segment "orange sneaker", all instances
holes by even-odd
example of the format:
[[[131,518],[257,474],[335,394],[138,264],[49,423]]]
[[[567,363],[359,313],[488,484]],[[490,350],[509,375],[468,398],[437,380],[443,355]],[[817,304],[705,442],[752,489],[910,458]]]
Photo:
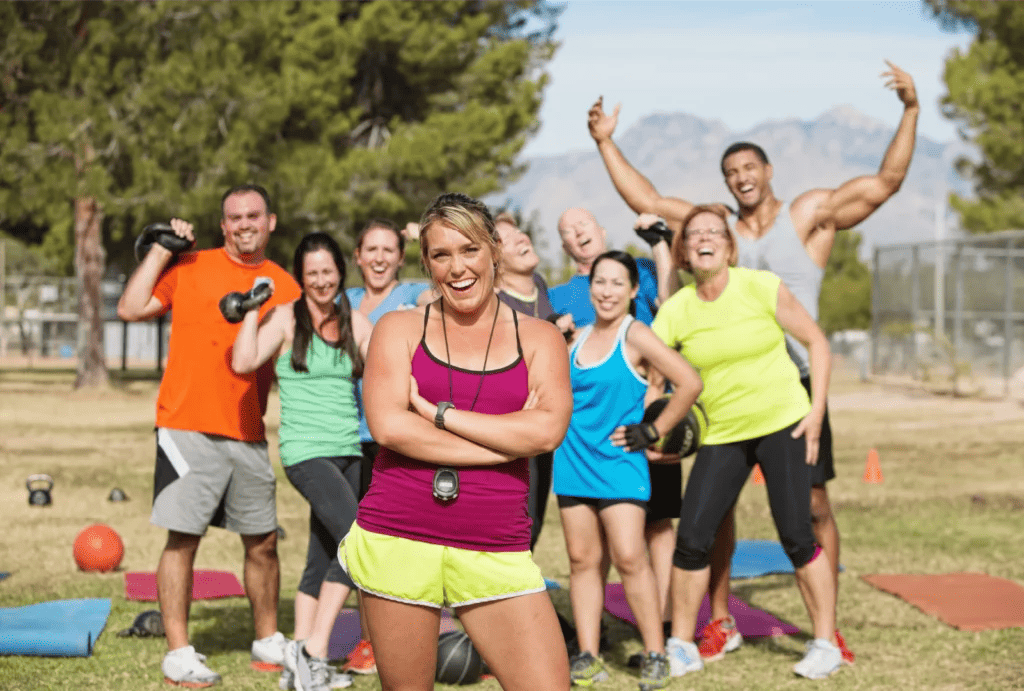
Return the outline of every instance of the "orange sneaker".
[[[847,646],[845,640],[837,628],[835,631],[835,637],[837,645],[841,652],[843,662],[848,665],[853,665],[855,662],[855,655]]]
[[[735,620],[731,615],[727,617],[715,620],[706,625],[699,636],[698,647],[702,659],[708,662],[718,660],[724,657],[727,652],[736,651],[742,644],[743,640],[742,635],[737,631]]]
[[[374,653],[371,644],[364,639],[361,639],[356,647],[348,656],[342,668],[343,672],[359,674],[375,674],[377,670]]]

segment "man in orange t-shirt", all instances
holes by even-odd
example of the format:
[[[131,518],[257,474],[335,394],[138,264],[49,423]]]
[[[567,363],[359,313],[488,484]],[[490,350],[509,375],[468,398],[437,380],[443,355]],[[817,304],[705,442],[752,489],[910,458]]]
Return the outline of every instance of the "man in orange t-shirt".
[[[172,265],[173,253],[155,241],[128,282],[117,309],[124,321],[147,320],[173,310],[168,363],[157,400],[157,454],[151,522],[168,530],[168,538],[157,569],[158,597],[169,649],[161,666],[167,682],[201,689],[221,680],[189,643],[187,628],[195,554],[209,524],[240,534],[245,550],[244,579],[253,614],[256,637],[252,646],[252,666],[257,669],[281,670],[286,639],[277,629],[279,566],[277,551],[276,479],[268,457],[263,418],[273,374],[269,364],[251,374],[237,374],[230,368],[230,351],[240,324],[230,324],[220,312],[219,301],[227,292],[247,292],[258,278],[270,278],[274,286],[273,296],[260,306],[261,319],[273,306],[296,300],[302,292],[293,277],[264,255],[276,222],[266,190],[254,184],[230,188],[222,197],[223,248],[183,253]],[[194,240],[192,223],[172,218],[171,226],[179,237]]]

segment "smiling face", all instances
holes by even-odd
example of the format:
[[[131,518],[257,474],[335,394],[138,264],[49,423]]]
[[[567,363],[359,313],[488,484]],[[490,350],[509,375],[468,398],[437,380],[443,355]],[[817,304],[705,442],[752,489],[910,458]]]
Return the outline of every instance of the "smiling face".
[[[723,161],[722,168],[727,186],[741,208],[754,208],[770,195],[770,183],[773,173],[772,166],[763,162],[756,152],[746,148],[730,155]]]
[[[459,311],[470,312],[482,306],[493,296],[496,267],[494,254],[488,244],[471,239],[455,228],[440,221],[431,224],[423,234],[422,241],[425,245],[426,265],[434,284],[447,304]]]
[[[263,260],[265,249],[268,243],[270,234],[276,228],[276,215],[268,213],[265,199],[256,191],[243,191],[228,196],[223,203],[221,226],[225,240],[224,247],[230,257],[242,263],[257,263]]]
[[[605,258],[598,261],[591,272],[590,294],[597,318],[603,321],[612,321],[629,313],[631,301],[637,297],[638,287],[632,283],[630,274],[626,267],[618,261],[609,258]]]
[[[397,282],[397,274],[404,260],[396,232],[386,228],[377,227],[366,232],[359,247],[355,251],[355,260],[362,274],[364,283],[368,289],[377,292],[384,292]]]
[[[323,308],[329,308],[337,296],[341,286],[342,275],[331,253],[326,248],[304,253],[302,272],[302,288],[308,299]]]
[[[683,231],[685,246],[686,258],[689,264],[689,271],[696,276],[701,276],[713,274],[729,265],[733,254],[732,239],[725,221],[718,215],[709,211],[696,214],[689,219]]]
[[[531,275],[539,263],[539,257],[535,251],[530,237],[511,223],[500,221],[494,225],[501,241],[501,248],[500,263],[502,271],[506,273]]]
[[[589,211],[579,208],[572,208],[563,213],[559,221],[558,227],[564,249],[578,264],[587,265],[607,250],[605,229],[598,224],[595,218]]]

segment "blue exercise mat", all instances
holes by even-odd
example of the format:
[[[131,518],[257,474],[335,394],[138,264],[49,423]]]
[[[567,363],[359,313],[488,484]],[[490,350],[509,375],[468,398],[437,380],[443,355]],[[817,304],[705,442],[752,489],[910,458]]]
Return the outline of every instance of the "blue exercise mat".
[[[766,540],[738,540],[731,564],[731,578],[738,579],[752,578],[772,574],[786,574],[794,572],[792,564],[779,543],[774,541]],[[839,570],[844,570],[840,563]]]
[[[768,540],[738,540],[731,562],[731,578],[738,579],[753,578],[770,574],[780,574],[793,573],[793,566],[780,543]]]
[[[89,656],[110,615],[111,603],[110,598],[93,598],[50,601],[16,608],[0,608],[0,655],[75,656],[83,657]]]

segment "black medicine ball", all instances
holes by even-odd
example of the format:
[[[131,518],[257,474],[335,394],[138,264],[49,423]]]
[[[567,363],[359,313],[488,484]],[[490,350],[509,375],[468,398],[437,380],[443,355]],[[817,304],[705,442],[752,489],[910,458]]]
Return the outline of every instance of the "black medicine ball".
[[[654,447],[667,454],[679,454],[684,457],[696,452],[701,444],[707,428],[707,417],[701,404],[697,401],[684,418],[656,443]],[[642,422],[653,422],[666,406],[670,396],[666,395],[651,403],[645,410]]]
[[[462,685],[474,683],[479,680],[483,669],[483,662],[481,657],[474,647],[468,635],[461,631],[451,631],[443,634],[439,637],[436,673],[436,681],[452,685]]]

